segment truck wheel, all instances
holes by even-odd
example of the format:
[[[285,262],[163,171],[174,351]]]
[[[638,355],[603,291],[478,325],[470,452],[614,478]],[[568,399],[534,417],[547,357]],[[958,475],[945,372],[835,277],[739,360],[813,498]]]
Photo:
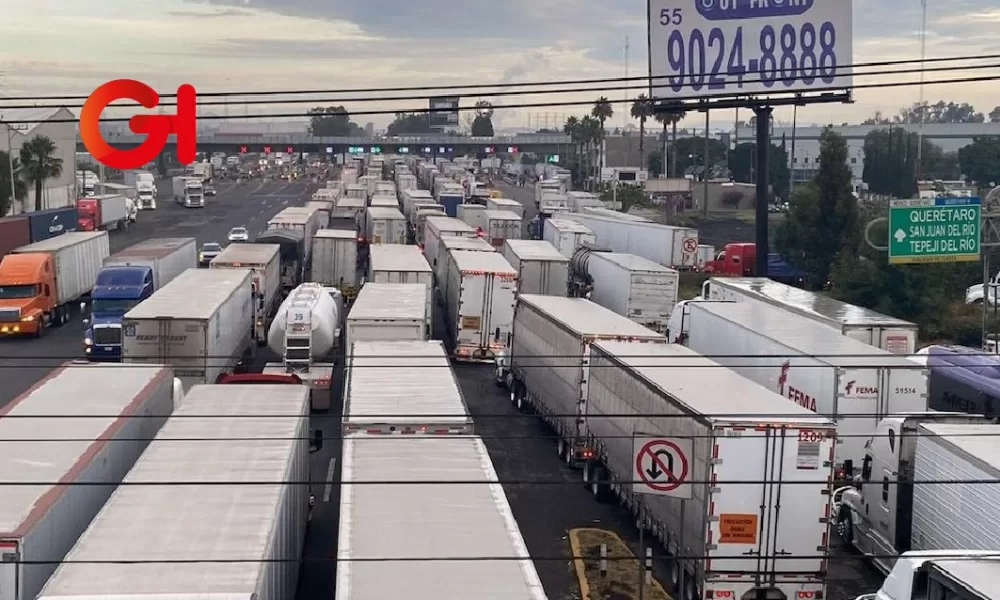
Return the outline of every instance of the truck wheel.
[[[837,531],[839,536],[846,545],[851,545],[853,540],[853,520],[849,509],[842,506],[837,519]]]

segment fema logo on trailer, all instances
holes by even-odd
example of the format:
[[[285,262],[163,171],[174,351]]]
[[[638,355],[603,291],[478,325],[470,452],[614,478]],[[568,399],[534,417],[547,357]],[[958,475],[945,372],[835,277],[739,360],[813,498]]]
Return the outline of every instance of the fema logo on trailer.
[[[136,327],[134,324],[130,324],[123,327],[123,335],[126,337],[135,337],[136,333]]]

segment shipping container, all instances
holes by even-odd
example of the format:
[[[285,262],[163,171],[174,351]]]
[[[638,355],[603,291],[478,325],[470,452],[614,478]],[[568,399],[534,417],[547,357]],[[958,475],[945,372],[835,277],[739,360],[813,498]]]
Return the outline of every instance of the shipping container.
[[[15,248],[26,245],[31,244],[31,234],[29,226],[29,219],[24,216],[13,216],[9,217],[0,217],[0,258]]]
[[[133,366],[69,363],[52,371],[30,389],[0,408],[0,437],[5,439],[0,478],[5,482],[0,509],[0,600],[35,600],[47,580],[87,528],[174,409],[174,387],[171,369],[160,365]],[[52,438],[69,440],[52,444]],[[47,482],[41,486],[30,482]],[[62,418],[42,418],[57,415]]]
[[[375,436],[359,433],[345,437],[342,460],[343,481],[462,481],[454,484],[398,485],[376,483],[361,485],[343,484],[340,501],[336,600],[385,600],[389,598],[524,600],[547,600],[544,591],[483,441],[479,437],[454,435],[427,438]],[[415,573],[412,561],[383,561],[385,557],[413,558],[421,565]],[[400,460],[399,456],[420,456],[419,462]],[[505,560],[478,560],[490,556]]]
[[[791,401],[834,420],[839,436],[836,460],[839,466],[847,459],[861,465],[866,439],[883,417],[896,413],[927,411],[928,371],[904,358],[841,335],[837,331],[811,320],[763,303],[690,302],[684,345],[730,368],[754,382],[787,397]]]
[[[405,244],[407,240],[407,229],[404,216],[397,208],[393,207],[372,206],[367,209],[366,222],[367,241],[371,244]]]
[[[500,252],[518,273],[518,293],[564,296],[568,293],[569,260],[548,242],[540,240],[507,239]]]
[[[518,217],[523,220],[525,211],[524,205],[515,200],[507,198],[500,197],[498,198],[489,198],[486,203],[486,209],[493,211],[506,211],[515,213]]]
[[[376,434],[422,434],[433,435],[474,434],[473,421],[444,347],[441,341],[405,341],[402,337],[399,341],[364,340],[352,342],[346,374],[343,414],[343,434],[359,433]]]
[[[476,236],[476,230],[466,223],[456,218],[439,216],[437,217],[428,217],[425,223],[425,232],[423,236],[423,253],[432,268],[436,269],[438,261],[441,237],[460,237],[471,238]]]
[[[849,304],[820,293],[805,290],[764,278],[711,278],[703,284],[702,297],[709,300],[719,300],[739,302],[762,302],[810,319],[836,329],[846,336],[896,354],[911,355],[915,353],[919,327],[918,325],[865,308]]]
[[[543,230],[543,239],[551,244],[565,257],[571,258],[577,249],[585,244],[597,244],[597,239],[593,231],[578,222],[559,218],[552,218],[544,221]]]
[[[254,320],[254,306],[252,294],[252,275],[250,269],[189,269],[126,314],[122,320],[123,334],[122,363],[162,363],[172,365],[187,390],[196,383],[213,383],[220,374],[231,372],[250,349]]]
[[[78,213],[75,206],[56,208],[23,214],[29,220],[30,238],[32,243],[43,241],[68,232],[78,231]]]
[[[599,216],[591,212],[567,213],[559,218],[574,220],[589,228],[595,235],[598,244],[614,252],[634,254],[648,259],[661,265],[676,268],[695,268],[697,264],[698,231],[692,228],[676,227],[640,221],[626,220],[619,217]]]
[[[370,252],[367,276],[368,281],[378,283],[421,283],[427,286],[427,309],[429,315],[433,308],[433,292],[434,286],[433,271],[418,247],[412,245],[390,244],[381,244],[370,247]]]
[[[512,339],[509,345],[511,368],[509,385],[513,402],[520,409],[531,403],[542,418],[552,426],[559,436],[559,453],[568,463],[575,464],[586,458],[591,450],[586,445],[582,418],[586,415],[587,383],[589,376],[589,345],[595,341],[603,339],[666,343],[663,336],[588,300],[577,298],[523,294],[518,296],[514,317]]]
[[[678,300],[679,275],[677,271],[632,254],[593,252],[587,254],[584,267],[592,282],[590,300],[657,332],[666,334],[671,313]]]
[[[39,598],[50,600],[72,598],[228,598],[294,600],[309,511],[309,470],[308,393],[302,385],[210,385],[194,387],[140,458],[91,525],[43,589]],[[154,485],[165,482],[188,482],[188,485]],[[217,485],[225,481],[240,482],[236,485]],[[114,564],[107,559],[128,561]]]
[[[461,360],[492,361],[496,354],[506,346],[511,330],[517,284],[517,273],[499,253],[452,250],[449,257],[448,292],[446,304],[448,324],[457,357]]]
[[[349,349],[355,343],[366,341],[392,341],[427,340],[431,330],[431,316],[426,301],[426,285],[418,283],[379,283],[369,282],[362,287],[347,316],[346,323],[346,343]]]
[[[585,463],[584,480],[599,501],[616,495],[658,541],[668,547],[684,539],[685,554],[696,555],[702,560],[682,562],[687,582],[679,592],[683,598],[823,598],[827,565],[829,499],[833,491],[833,458],[836,432],[833,422],[790,403],[780,395],[750,382],[706,358],[678,345],[599,340],[591,344],[585,428],[595,458]],[[650,450],[667,466],[686,473],[687,484],[678,485],[671,495],[656,494],[651,485],[643,488],[652,493],[637,494],[633,482],[666,477],[637,468],[636,438],[670,441],[673,446],[661,443]]]
[[[356,235],[353,231],[341,230],[319,230],[314,237],[311,270],[309,280],[324,285],[337,287],[346,294],[350,291],[356,292],[359,281],[357,263],[357,242]]]

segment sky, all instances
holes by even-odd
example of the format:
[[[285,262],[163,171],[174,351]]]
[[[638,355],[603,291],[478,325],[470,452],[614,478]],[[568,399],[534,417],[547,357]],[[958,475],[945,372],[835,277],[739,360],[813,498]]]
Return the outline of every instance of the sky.
[[[47,95],[83,95],[107,80],[126,77],[145,81],[163,93],[173,92],[180,83],[192,83],[199,92],[362,88],[506,83],[623,77],[626,70],[625,41],[629,39],[628,74],[635,77],[647,71],[645,0],[427,0],[412,2],[397,0],[34,0],[6,4],[0,29],[0,98]],[[1000,53],[1000,8],[995,0],[928,0],[927,58]],[[920,0],[854,0],[854,62],[913,59],[919,58]],[[877,111],[890,114],[919,99],[919,87],[857,90],[853,105],[815,105],[799,109],[799,123],[859,122]],[[541,95],[489,98],[498,107],[494,120],[497,128],[552,126],[569,115],[585,113],[585,107],[525,108],[502,109],[502,104],[593,100],[597,92],[580,95]],[[201,109],[234,117],[264,112],[299,113],[314,105],[344,104],[353,112],[426,108],[426,101],[351,102],[312,95],[315,103],[275,106],[256,106],[240,102]],[[924,86],[925,99],[969,102],[985,113],[1000,104],[1000,82]],[[1000,74],[998,69],[926,74],[926,80]],[[355,122],[385,127],[392,115],[356,115]],[[619,88],[604,92],[613,102],[640,92]],[[625,125],[624,104],[616,104],[611,126]],[[710,117],[717,123],[732,122],[732,111],[715,111]],[[692,115],[682,125],[703,126],[704,116]],[[790,109],[778,109],[775,117],[781,122],[791,121]],[[375,98],[375,94],[347,93],[338,98]],[[871,83],[889,78],[855,78],[855,84]],[[893,76],[893,80],[917,80],[918,74]],[[478,98],[468,94],[462,105],[471,105]]]

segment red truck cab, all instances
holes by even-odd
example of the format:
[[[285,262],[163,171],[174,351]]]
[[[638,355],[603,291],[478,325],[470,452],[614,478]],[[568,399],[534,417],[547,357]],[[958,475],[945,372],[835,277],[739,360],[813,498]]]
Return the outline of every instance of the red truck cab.
[[[100,202],[94,198],[81,198],[76,200],[76,205],[78,216],[78,231],[97,231],[101,222],[101,217],[100,213],[101,207]]]
[[[717,276],[745,277],[755,275],[756,248],[754,243],[730,243],[725,245],[713,260],[706,263],[705,268],[706,273]]]

